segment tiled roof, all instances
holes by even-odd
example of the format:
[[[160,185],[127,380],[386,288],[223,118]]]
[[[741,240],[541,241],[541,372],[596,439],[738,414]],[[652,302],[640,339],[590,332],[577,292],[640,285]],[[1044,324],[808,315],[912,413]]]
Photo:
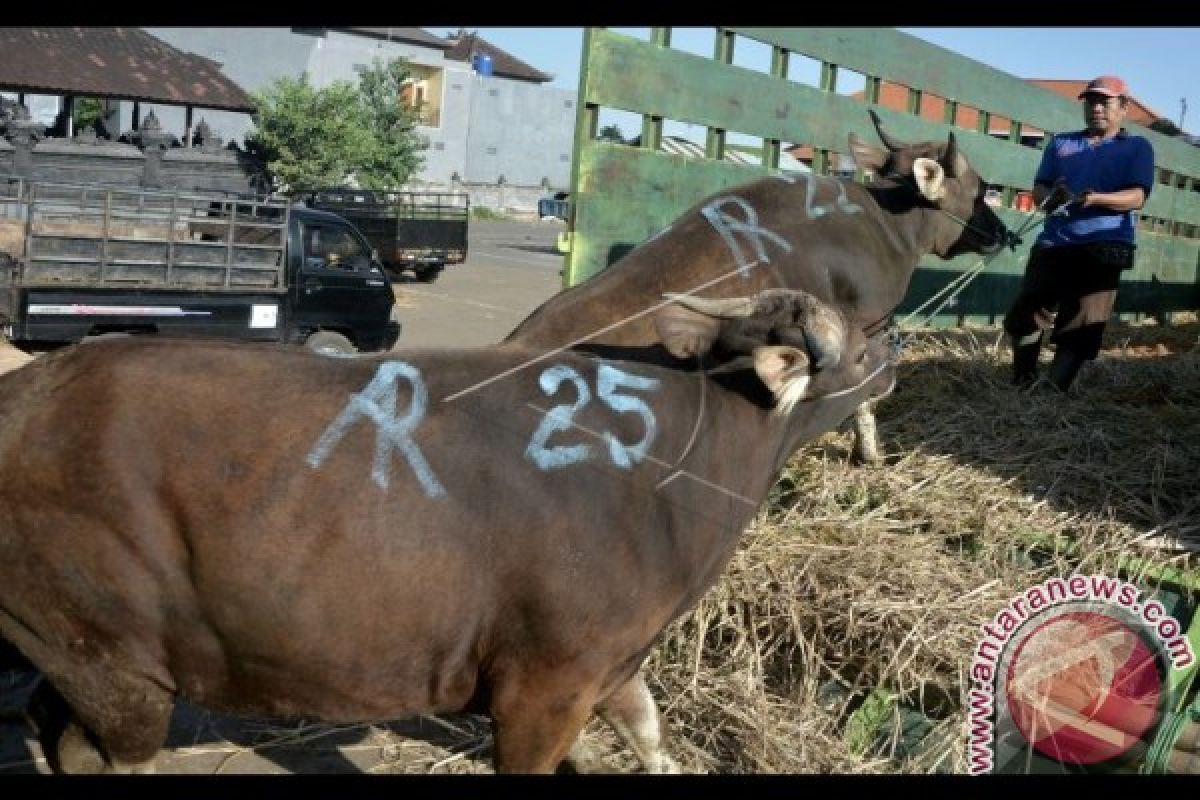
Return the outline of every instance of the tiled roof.
[[[879,106],[902,111],[908,108],[908,87],[882,80],[880,87]],[[1087,80],[1068,80],[1026,79],[1031,83],[1074,101],[1088,82]],[[926,93],[922,97],[920,117],[940,122],[944,120],[945,99]],[[1128,120],[1138,125],[1149,126],[1159,115],[1134,97],[1130,97]],[[979,118],[978,110],[960,102],[956,117],[956,126],[973,130],[977,129]],[[1010,128],[1010,119],[994,114],[990,118],[989,133],[993,135],[1008,135]],[[807,145],[799,145],[788,150],[804,162],[812,159],[812,148]],[[1042,135],[1043,131],[1025,123],[1021,129],[1023,135],[1034,136]],[[860,101],[865,97],[862,91],[850,95]],[[1079,127],[1083,127],[1082,115]]]
[[[531,82],[544,83],[553,79],[552,75],[540,71],[476,35],[460,30],[457,34],[446,37],[451,47],[445,54],[445,58],[470,63],[474,55],[478,54],[490,56],[492,60],[493,74],[498,76]]]
[[[178,50],[137,27],[0,27],[0,90],[24,92],[106,97],[246,112],[254,111],[254,103],[239,86],[221,73],[219,65],[209,59]]]
[[[347,27],[340,30],[364,36],[419,45],[446,50],[451,47],[450,43],[437,36],[417,27]]]
[[[1079,95],[1088,84],[1089,80],[1032,79],[1026,79],[1031,83],[1059,94],[1073,101],[1077,100]],[[1129,111],[1127,119],[1136,124],[1147,126],[1156,119],[1162,116],[1133,96],[1129,96]]]

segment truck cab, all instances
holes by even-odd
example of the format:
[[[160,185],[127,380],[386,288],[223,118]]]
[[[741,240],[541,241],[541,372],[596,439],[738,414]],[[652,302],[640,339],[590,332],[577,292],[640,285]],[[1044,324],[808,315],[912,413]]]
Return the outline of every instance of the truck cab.
[[[341,217],[328,212],[296,208],[291,211],[292,223],[289,228],[288,267],[289,281],[288,340],[304,343],[314,350],[330,353],[386,350],[392,347],[399,335],[400,323],[394,317],[394,294],[391,282],[370,245],[356,228]]]
[[[293,196],[309,208],[332,212],[346,219],[360,231],[379,255],[379,260],[391,274],[398,277],[406,270],[411,270],[417,281],[434,282],[447,264],[461,264],[467,257],[470,199],[467,193],[390,189],[378,190],[330,187],[297,191]]]

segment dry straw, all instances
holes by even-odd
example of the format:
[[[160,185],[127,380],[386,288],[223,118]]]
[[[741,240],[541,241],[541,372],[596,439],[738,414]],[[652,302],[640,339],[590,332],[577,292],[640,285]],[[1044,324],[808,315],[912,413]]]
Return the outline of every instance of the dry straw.
[[[693,769],[776,772],[878,772],[964,769],[964,675],[983,624],[1013,597],[1039,580],[1075,572],[1116,575],[1121,556],[1137,554],[1158,565],[1197,565],[1189,551],[1200,549],[1200,496],[1194,485],[1200,466],[1200,327],[1191,316],[1171,327],[1118,325],[1109,330],[1106,352],[1078,380],[1071,395],[1018,393],[1008,386],[1009,351],[995,331],[920,334],[903,354],[898,391],[879,408],[879,431],[888,455],[885,466],[863,467],[849,464],[850,434],[831,433],[795,456],[721,581],[693,613],[671,628],[648,669],[676,734],[691,743],[678,754]],[[852,749],[846,729],[849,708],[877,686],[892,690],[937,722],[941,741],[916,757],[891,759],[900,737],[880,736],[880,748]],[[1030,534],[1060,537],[1077,545],[1082,558],[1030,553]]]

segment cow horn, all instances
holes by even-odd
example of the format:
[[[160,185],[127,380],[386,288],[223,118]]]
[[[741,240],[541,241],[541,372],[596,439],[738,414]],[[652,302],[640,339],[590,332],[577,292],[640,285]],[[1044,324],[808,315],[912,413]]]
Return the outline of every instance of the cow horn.
[[[803,308],[802,322],[798,326],[788,322],[774,329],[782,342],[798,346],[803,345],[812,356],[814,365],[819,369],[835,367],[840,363],[846,328],[841,316],[833,309],[806,292],[786,289],[766,289],[751,297],[715,299],[668,293],[665,297],[689,309],[712,317],[724,319],[742,319],[757,316],[774,317],[782,313],[783,317],[777,323],[793,319],[798,311]]]
[[[744,318],[752,316],[758,311],[757,297],[726,298],[703,298],[685,294],[665,293],[665,297],[691,310],[716,318]]]
[[[952,131],[949,135],[947,146],[942,159],[942,163],[947,177],[954,178],[961,177],[966,170],[966,162],[964,156],[959,152],[955,136]]]
[[[896,151],[908,148],[908,144],[893,137],[886,133],[883,127],[883,123],[874,109],[868,109],[868,113],[874,125],[881,142],[891,151]]]
[[[840,364],[847,332],[845,323],[840,314],[828,306],[815,301],[805,304],[808,306],[803,323],[798,327],[777,328],[776,333],[781,343],[805,348],[810,355],[813,366],[819,370],[834,368]]]
[[[835,316],[831,316],[817,324],[810,324],[803,329],[804,338],[814,365],[818,370],[837,367],[841,360],[845,330],[840,320]]]

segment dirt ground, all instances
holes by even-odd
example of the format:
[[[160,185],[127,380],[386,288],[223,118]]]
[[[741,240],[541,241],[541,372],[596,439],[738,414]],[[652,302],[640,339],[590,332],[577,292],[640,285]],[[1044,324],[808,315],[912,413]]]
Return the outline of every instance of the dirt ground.
[[[1,338],[0,339],[0,373],[7,372],[17,368],[29,362],[33,357],[20,350]]]

